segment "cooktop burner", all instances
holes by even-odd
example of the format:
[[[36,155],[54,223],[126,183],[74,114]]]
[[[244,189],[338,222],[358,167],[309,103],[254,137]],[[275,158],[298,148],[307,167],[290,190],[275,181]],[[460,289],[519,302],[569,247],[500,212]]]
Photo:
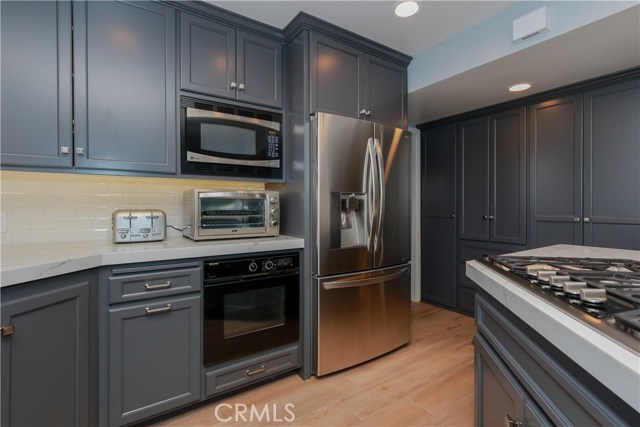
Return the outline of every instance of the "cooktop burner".
[[[557,301],[567,304],[560,307],[573,307],[593,317],[600,319],[640,341],[640,261],[617,259],[569,258],[549,257],[488,256],[488,261],[506,272],[514,273],[533,285],[543,293],[552,297]]]

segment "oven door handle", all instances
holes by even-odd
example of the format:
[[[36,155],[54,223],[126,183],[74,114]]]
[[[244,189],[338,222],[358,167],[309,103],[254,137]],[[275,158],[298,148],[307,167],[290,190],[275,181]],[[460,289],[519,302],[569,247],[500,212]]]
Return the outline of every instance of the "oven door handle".
[[[404,268],[398,272],[387,275],[380,276],[369,278],[357,280],[342,280],[327,282],[323,284],[324,289],[328,290],[350,288],[364,286],[372,284],[380,283],[380,282],[393,280],[403,276],[411,270],[408,268]]]

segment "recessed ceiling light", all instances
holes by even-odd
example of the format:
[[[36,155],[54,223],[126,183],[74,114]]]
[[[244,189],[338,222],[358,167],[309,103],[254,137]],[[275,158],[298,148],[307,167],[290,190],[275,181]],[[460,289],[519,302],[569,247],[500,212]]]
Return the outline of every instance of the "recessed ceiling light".
[[[521,82],[523,83],[518,83],[510,85],[508,88],[509,91],[514,92],[518,92],[527,90],[531,88],[532,84],[527,82]]]
[[[418,3],[414,1],[402,1],[396,5],[395,10],[395,14],[399,17],[408,17],[414,15],[418,11],[419,7]]]

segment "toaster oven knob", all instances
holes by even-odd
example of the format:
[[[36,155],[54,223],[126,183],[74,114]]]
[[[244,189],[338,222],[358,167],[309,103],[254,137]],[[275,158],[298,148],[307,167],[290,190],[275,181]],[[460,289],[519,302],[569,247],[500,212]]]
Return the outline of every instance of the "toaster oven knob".
[[[273,219],[270,223],[272,227],[277,227],[279,225],[278,221],[274,220]]]
[[[264,267],[265,269],[269,270],[273,268],[273,262],[269,260],[270,261],[266,261]]]
[[[277,216],[279,212],[280,211],[276,208],[272,208],[270,211],[270,214],[273,216]]]
[[[271,204],[275,204],[278,203],[278,198],[274,196],[271,196],[269,200],[269,201]]]
[[[257,270],[258,266],[255,262],[253,262],[249,264],[248,268],[250,272],[255,272]]]

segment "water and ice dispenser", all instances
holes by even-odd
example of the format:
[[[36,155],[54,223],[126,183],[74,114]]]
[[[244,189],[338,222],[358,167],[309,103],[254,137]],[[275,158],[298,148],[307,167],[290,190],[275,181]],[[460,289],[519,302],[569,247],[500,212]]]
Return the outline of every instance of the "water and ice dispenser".
[[[367,206],[366,199],[366,193],[336,193],[331,193],[331,211],[332,219],[331,223],[332,227],[331,234],[331,247],[336,249],[354,246],[367,246],[365,222]]]

